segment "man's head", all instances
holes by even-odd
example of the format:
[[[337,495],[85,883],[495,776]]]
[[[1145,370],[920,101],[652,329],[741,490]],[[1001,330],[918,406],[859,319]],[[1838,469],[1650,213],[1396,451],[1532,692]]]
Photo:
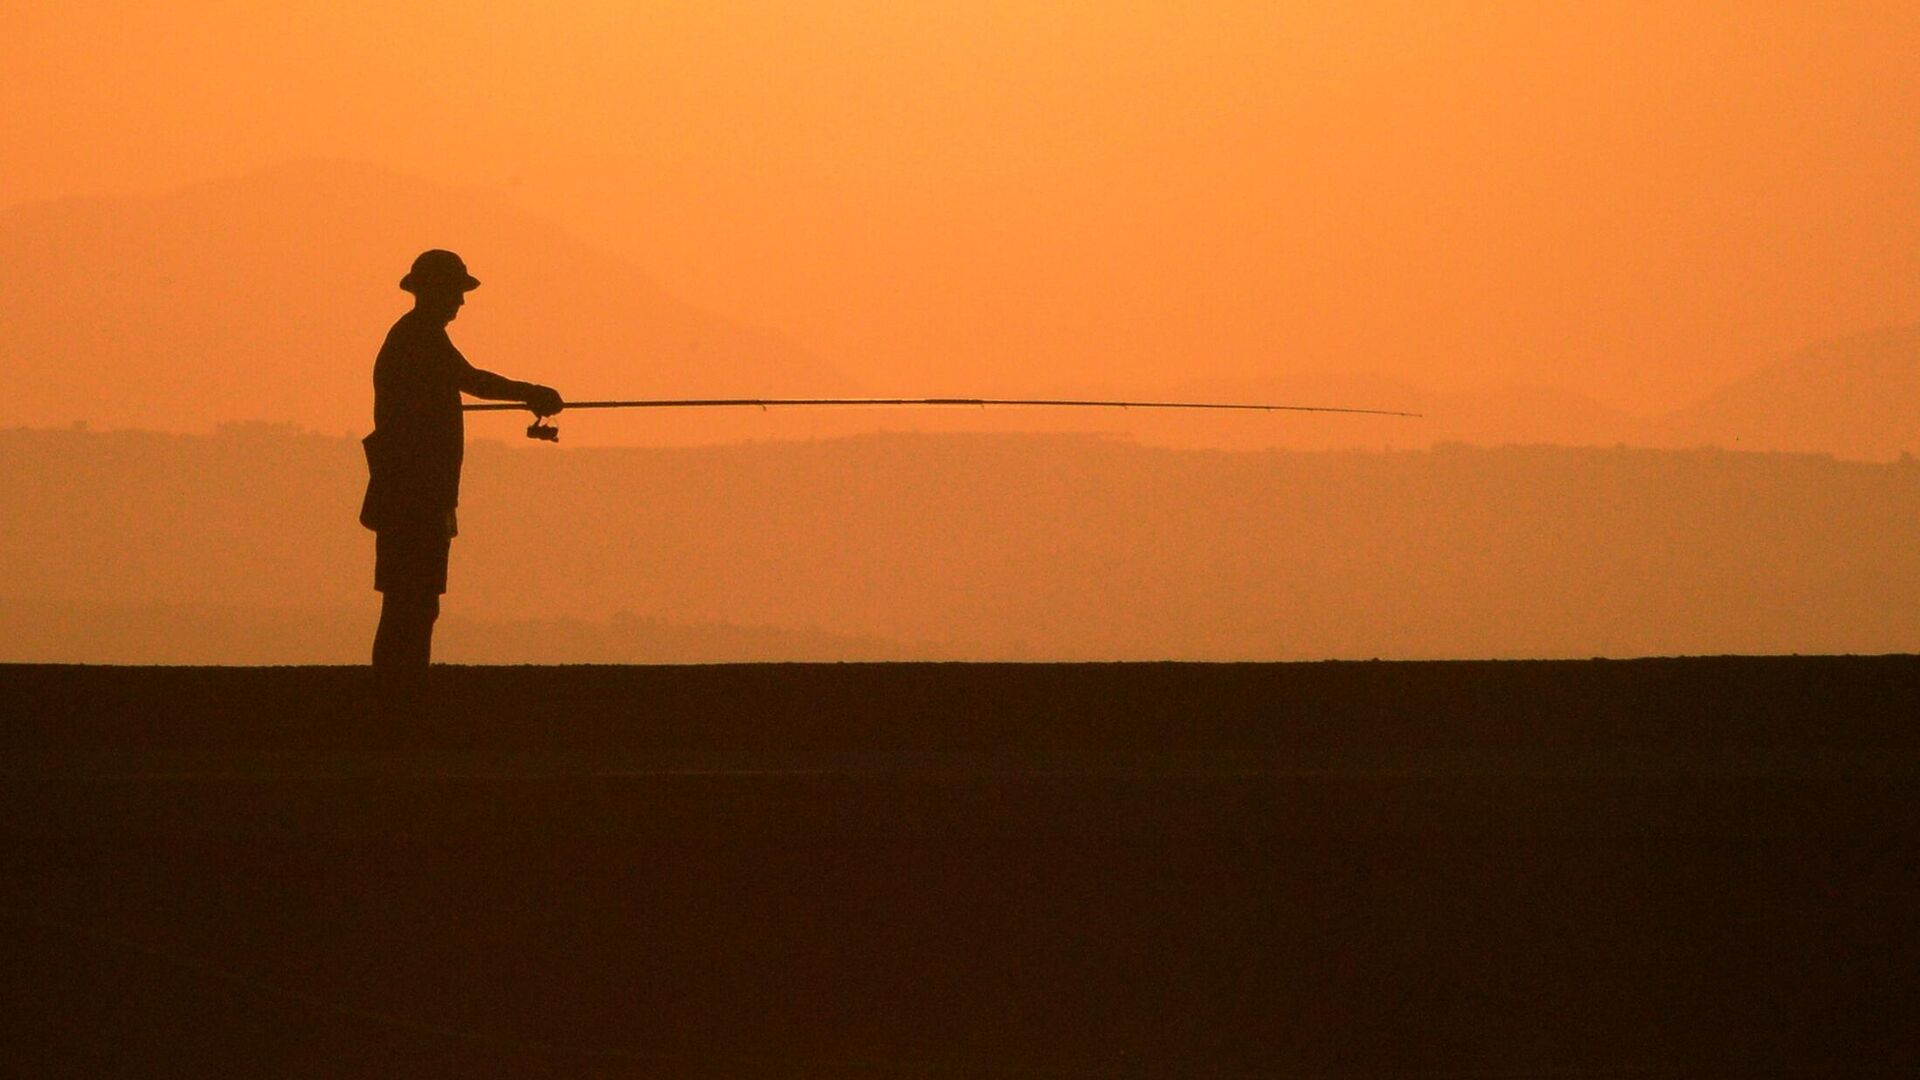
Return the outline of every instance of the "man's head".
[[[411,270],[401,279],[400,288],[414,294],[416,310],[443,322],[452,321],[464,301],[464,293],[478,286],[480,282],[469,274],[464,263],[456,253],[440,249],[432,249],[422,253],[414,260]]]

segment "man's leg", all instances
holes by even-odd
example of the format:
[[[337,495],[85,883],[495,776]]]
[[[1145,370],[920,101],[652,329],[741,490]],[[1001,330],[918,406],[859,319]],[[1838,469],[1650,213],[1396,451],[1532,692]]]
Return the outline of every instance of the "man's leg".
[[[377,679],[384,684],[394,685],[403,684],[417,685],[423,682],[430,662],[432,629],[439,613],[439,599],[436,593],[390,591],[383,594],[383,604],[372,652],[372,663]]]
[[[383,593],[382,613],[373,648],[372,661],[376,682],[403,692],[422,689],[430,660],[432,629],[440,610],[439,596],[445,589],[450,538],[440,525],[430,529],[417,527],[381,530],[376,539],[375,588]]]

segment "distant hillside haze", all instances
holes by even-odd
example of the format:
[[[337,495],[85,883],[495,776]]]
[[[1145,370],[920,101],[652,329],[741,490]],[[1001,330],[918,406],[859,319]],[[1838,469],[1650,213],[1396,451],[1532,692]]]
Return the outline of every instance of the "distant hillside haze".
[[[1439,394],[1392,380],[1332,373],[1285,381],[1194,381],[1176,386],[1172,395],[1233,400],[1292,400],[1308,403],[1393,402],[1393,408],[1423,413],[1414,424],[1375,420],[1335,424],[1296,423],[1288,427],[1288,445],[1304,448],[1428,446],[1453,442],[1487,445],[1623,446],[1684,449],[1702,447],[1795,453],[1822,453],[1850,459],[1884,461],[1920,452],[1920,325],[1881,329],[1819,342],[1764,365],[1692,406],[1664,415],[1640,416],[1549,385],[1551,372],[1543,370],[1542,385],[1474,394]],[[1219,434],[1215,444],[1255,449],[1274,430],[1200,423],[1195,417],[1162,420],[1159,441],[1206,446],[1208,429]]]
[[[68,199],[0,210],[0,350],[11,376],[0,423],[207,432],[222,422],[289,422],[327,433],[362,433],[371,425],[370,365],[388,325],[411,304],[396,283],[417,251],[436,246],[456,248],[483,282],[450,330],[457,344],[480,366],[559,387],[568,397],[809,396],[878,393],[912,396],[1053,396],[1266,402],[1419,411],[1422,419],[1043,410],[890,410],[577,414],[564,426],[569,444],[682,445],[837,437],[890,430],[992,434],[1063,432],[1120,436],[1151,445],[1232,449],[1409,449],[1449,443],[1733,448],[1817,452],[1877,461],[1920,450],[1920,327],[1889,328],[1826,341],[1765,364],[1701,402],[1666,416],[1639,416],[1556,386],[1557,356],[1543,353],[1531,385],[1443,394],[1395,377],[1335,369],[1267,378],[1220,379],[1175,355],[1155,383],[1096,378],[1061,384],[1032,375],[930,383],[918,370],[953,370],[950,356],[933,365],[920,342],[898,342],[902,363],[877,386],[862,386],[776,329],[745,326],[676,301],[645,273],[650,251],[606,251],[481,188],[448,188],[352,162],[310,160],[144,199]],[[514,436],[511,417],[476,419],[476,435]]]
[[[902,435],[700,448],[575,448],[480,440],[471,445],[441,656],[492,662],[835,659],[1234,660],[1920,651],[1920,464],[1844,462],[1821,456],[1690,450],[1447,447],[1390,453],[1173,451],[1088,436]],[[223,662],[363,662],[373,626],[372,537],[354,522],[365,473],[356,441],[252,425],[207,436],[0,429],[0,660]]]
[[[575,396],[841,393],[853,388],[831,365],[775,332],[734,323],[668,297],[639,267],[645,252],[628,258],[566,233],[493,193],[428,184],[371,167],[332,161],[304,161],[234,179],[201,184],[152,199],[71,199],[0,210],[0,350],[10,374],[0,423],[66,424],[206,432],[223,421],[286,421],[329,432],[364,431],[371,425],[371,364],[388,325],[412,303],[396,285],[416,253],[430,247],[455,248],[483,283],[451,329],[456,342],[480,366],[561,387]]]
[[[1832,453],[1844,457],[1879,461],[1920,451],[1920,325],[1884,329],[1821,342],[1763,368],[1666,419],[1678,439],[1738,448]]]

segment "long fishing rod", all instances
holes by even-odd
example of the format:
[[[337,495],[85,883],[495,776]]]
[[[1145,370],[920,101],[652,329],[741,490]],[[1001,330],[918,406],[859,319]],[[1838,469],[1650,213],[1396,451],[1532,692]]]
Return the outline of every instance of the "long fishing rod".
[[[607,400],[566,402],[565,409],[693,408],[718,407],[867,406],[963,406],[1086,407],[1134,409],[1236,410],[1275,412],[1280,411],[1418,418],[1423,414],[1392,410],[1284,404],[1114,400],[932,397],[928,398],[728,398]],[[528,438],[557,442],[558,429],[537,417],[527,430]],[[463,404],[463,410],[473,412],[532,410],[526,403]]]

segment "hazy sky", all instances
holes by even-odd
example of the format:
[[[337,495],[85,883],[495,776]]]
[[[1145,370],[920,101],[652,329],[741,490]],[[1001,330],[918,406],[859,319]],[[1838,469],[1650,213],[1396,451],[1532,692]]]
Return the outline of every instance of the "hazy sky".
[[[317,154],[368,161],[431,179],[502,188],[579,234],[622,252],[684,299],[786,331],[879,390],[967,391],[1074,381],[1159,384],[1193,375],[1260,377],[1338,367],[1384,372],[1449,390],[1512,382],[1565,385],[1634,408],[1675,405],[1810,339],[1920,318],[1920,4],[1738,3],[1006,2],[596,3],[199,2],[11,4],[0,44],[0,203],[97,193],[141,193]]]

